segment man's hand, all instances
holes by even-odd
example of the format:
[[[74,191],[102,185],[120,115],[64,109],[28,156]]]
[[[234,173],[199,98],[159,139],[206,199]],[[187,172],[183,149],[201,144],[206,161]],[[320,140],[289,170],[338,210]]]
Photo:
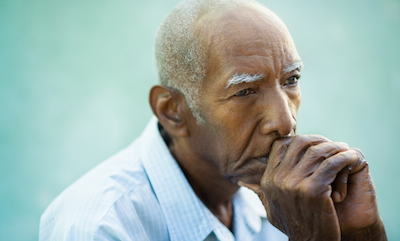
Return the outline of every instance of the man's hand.
[[[248,187],[257,193],[265,206],[269,221],[288,236],[290,240],[386,240],[385,232],[378,211],[375,190],[368,168],[368,164],[359,150],[351,149],[344,143],[332,142],[323,137],[315,135],[302,135],[292,138],[282,139],[275,141],[269,156],[269,160],[260,185],[252,185],[241,182],[239,184]]]

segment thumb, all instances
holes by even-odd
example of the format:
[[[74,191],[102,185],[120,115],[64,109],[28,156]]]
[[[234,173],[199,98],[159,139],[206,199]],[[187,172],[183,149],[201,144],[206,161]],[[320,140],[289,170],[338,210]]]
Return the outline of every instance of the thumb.
[[[244,182],[239,180],[237,184],[240,186],[246,187],[247,188],[253,191],[260,196],[263,192],[261,188],[261,185],[259,184],[252,184],[244,183]]]

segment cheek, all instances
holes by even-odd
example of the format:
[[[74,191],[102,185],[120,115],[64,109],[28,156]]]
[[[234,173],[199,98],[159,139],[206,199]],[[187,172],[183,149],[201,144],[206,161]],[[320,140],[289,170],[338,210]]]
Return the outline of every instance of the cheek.
[[[246,101],[224,103],[220,105],[214,103],[213,108],[203,108],[202,115],[205,120],[205,125],[199,128],[199,143],[193,143],[195,147],[204,151],[203,157],[208,160],[216,164],[223,173],[231,173],[233,170],[237,161],[241,158],[253,135],[257,121],[257,105],[254,104],[255,100],[249,99]]]
[[[302,96],[299,87],[297,90],[292,92],[288,92],[289,106],[292,113],[293,117],[296,117],[297,115],[297,113],[301,103]]]
[[[211,122],[211,118],[205,118],[206,122],[204,126],[199,128],[198,135],[194,138],[197,142],[192,143],[197,152],[203,159],[213,163],[217,166],[222,173],[230,173],[230,171],[243,152],[246,146],[245,137],[246,135],[243,133],[244,127],[238,124],[231,118],[224,117],[217,120],[229,120],[226,122]]]
[[[253,124],[254,117],[250,115],[256,111],[253,111],[251,106],[246,106],[248,107],[237,105],[236,106],[230,105],[225,105],[224,107],[217,110],[212,117],[208,119],[210,126],[209,130],[211,135],[213,135],[213,140],[215,140],[221,151],[225,152],[229,152],[230,156],[235,155],[236,152],[240,152],[246,145],[246,140],[251,136],[251,132]]]
[[[297,98],[297,111],[301,103],[302,97],[301,91],[300,90],[300,86],[298,91]]]
[[[191,139],[192,145],[196,153],[204,160],[217,164],[219,160],[223,157],[223,153],[225,153],[224,149],[224,145],[225,141],[221,138],[221,134],[212,127],[207,120],[204,126],[200,126],[196,132],[191,135]]]

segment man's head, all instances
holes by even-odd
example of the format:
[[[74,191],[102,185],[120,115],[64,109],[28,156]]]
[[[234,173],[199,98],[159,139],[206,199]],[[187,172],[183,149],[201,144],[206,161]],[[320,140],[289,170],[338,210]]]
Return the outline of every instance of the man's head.
[[[198,124],[205,124],[197,103],[200,94],[199,91],[203,80],[206,75],[208,64],[208,58],[207,47],[203,41],[203,37],[199,31],[199,27],[201,27],[201,19],[212,12],[217,15],[219,10],[226,11],[235,7],[241,7],[251,4],[259,4],[251,0],[219,0],[215,1],[201,0],[189,0],[181,2],[164,20],[157,31],[155,41],[155,52],[160,82],[162,85],[172,87],[183,93],[190,108],[194,116],[197,120]]]
[[[158,86],[152,89],[150,100],[153,110],[166,130],[171,134],[175,147],[171,150],[178,160],[188,156],[192,159],[199,159],[202,165],[216,166],[218,171],[222,176],[235,182],[239,179],[249,182],[255,182],[260,179],[259,169],[264,165],[274,140],[281,137],[291,135],[295,132],[297,111],[300,104],[301,96],[297,83],[302,65],[292,39],[284,23],[272,12],[256,2],[243,0],[236,1],[222,0],[216,1],[198,0],[183,2],[170,14],[159,29],[156,40],[156,54],[161,84],[172,88]]]

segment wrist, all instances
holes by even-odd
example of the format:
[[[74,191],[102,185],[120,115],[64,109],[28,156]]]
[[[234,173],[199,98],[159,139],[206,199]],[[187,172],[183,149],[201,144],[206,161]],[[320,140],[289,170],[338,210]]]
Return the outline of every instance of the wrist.
[[[387,241],[387,238],[384,226],[382,221],[380,219],[378,222],[370,226],[364,228],[356,229],[349,230],[345,232],[342,232],[341,236],[341,240],[344,241]]]

